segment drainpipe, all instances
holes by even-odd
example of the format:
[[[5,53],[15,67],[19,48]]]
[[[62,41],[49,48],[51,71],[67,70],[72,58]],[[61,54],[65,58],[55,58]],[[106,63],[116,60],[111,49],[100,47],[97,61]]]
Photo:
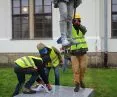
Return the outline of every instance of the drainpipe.
[[[108,0],[104,0],[104,67],[107,68],[108,66],[108,26],[107,28],[108,24],[107,18],[108,20],[107,16],[108,8],[107,6],[108,2],[107,4]]]

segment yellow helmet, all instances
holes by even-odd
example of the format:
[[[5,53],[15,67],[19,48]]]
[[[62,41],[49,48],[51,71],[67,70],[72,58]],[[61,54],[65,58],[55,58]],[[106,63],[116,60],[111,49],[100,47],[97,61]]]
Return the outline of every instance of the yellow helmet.
[[[74,17],[73,15],[73,18],[79,18],[80,20],[81,17],[79,13],[78,13],[74,15],[76,16]]]

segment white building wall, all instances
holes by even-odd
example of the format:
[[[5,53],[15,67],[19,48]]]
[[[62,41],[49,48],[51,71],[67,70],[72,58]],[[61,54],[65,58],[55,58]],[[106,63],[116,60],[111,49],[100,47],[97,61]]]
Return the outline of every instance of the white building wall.
[[[5,40],[3,39],[7,40],[5,39],[9,40],[11,37],[11,29],[12,31],[11,23],[12,25],[11,20],[11,4],[10,0],[3,0],[5,1],[1,1],[0,6],[0,40]],[[0,41],[0,43],[1,43],[1,42]]]
[[[108,51],[111,52],[117,52],[117,44],[116,46],[117,42],[117,39],[115,39],[111,38],[111,0],[108,0],[108,28],[107,26],[108,30]]]
[[[12,40],[12,21],[11,4],[10,0],[2,0],[0,4],[0,14],[1,12],[0,19],[0,29],[1,27],[0,34],[0,53],[4,53],[9,52],[9,53],[16,52],[37,52],[37,51],[36,47],[37,43],[42,42],[48,45],[53,45],[59,48],[62,45],[58,45],[56,42],[57,38],[60,36],[59,19],[60,19],[59,14],[59,10],[53,8],[53,14],[52,12],[53,19],[52,17],[53,29],[53,40]],[[78,11],[81,15],[82,19],[82,24],[83,24],[87,27],[88,33],[87,31],[86,37],[89,47],[89,52],[101,51],[102,47],[102,45],[101,45],[103,40],[101,38],[103,37],[100,37],[102,32],[103,33],[104,33],[103,29],[103,25],[104,23],[102,22],[104,19],[102,12],[103,12],[103,3],[100,3],[104,0],[83,0],[83,3],[77,9],[77,13]],[[115,47],[111,44],[111,49],[109,44],[109,51],[113,50],[117,51],[112,47]],[[114,42],[111,38],[108,43],[113,43]],[[111,33],[110,27],[109,29],[110,25],[108,28],[108,29]],[[111,0],[108,0],[109,3],[107,4],[111,4],[110,1]],[[109,5],[109,11],[111,7]],[[109,19],[110,23],[112,22]],[[111,13],[107,13],[109,14]],[[116,43],[116,40],[115,41]]]

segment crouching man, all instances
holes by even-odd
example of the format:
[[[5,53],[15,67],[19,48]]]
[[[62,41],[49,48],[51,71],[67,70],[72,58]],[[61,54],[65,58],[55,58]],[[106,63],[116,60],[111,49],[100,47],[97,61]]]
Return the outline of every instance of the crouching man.
[[[46,76],[44,68],[46,63],[47,64],[50,60],[51,59],[47,56],[41,57],[29,56],[25,56],[23,57],[22,57],[18,59],[15,61],[14,72],[16,73],[18,81],[18,85],[17,83],[15,90],[13,94],[13,96],[18,95],[20,90],[21,90],[22,87],[24,85],[23,90],[23,93],[28,94],[32,94],[37,92],[33,90],[32,91],[31,87],[35,81],[39,82],[38,81],[39,76],[40,76],[42,80],[43,80],[47,87],[48,88],[50,89],[47,90],[51,90],[50,88],[52,88],[49,83],[48,81],[48,77]],[[26,73],[27,74],[31,75],[31,78],[25,83],[25,77]],[[26,85],[23,84],[26,83],[24,84]]]

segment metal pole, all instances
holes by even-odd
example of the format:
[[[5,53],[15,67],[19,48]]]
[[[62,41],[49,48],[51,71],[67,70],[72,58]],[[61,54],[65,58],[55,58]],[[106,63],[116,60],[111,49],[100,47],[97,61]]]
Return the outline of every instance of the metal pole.
[[[104,67],[108,67],[108,63],[107,65],[108,59],[108,29],[107,25],[108,27],[107,23],[108,24],[107,20],[108,18],[107,14],[108,8],[107,6],[108,2],[107,4],[108,0],[104,0]]]

